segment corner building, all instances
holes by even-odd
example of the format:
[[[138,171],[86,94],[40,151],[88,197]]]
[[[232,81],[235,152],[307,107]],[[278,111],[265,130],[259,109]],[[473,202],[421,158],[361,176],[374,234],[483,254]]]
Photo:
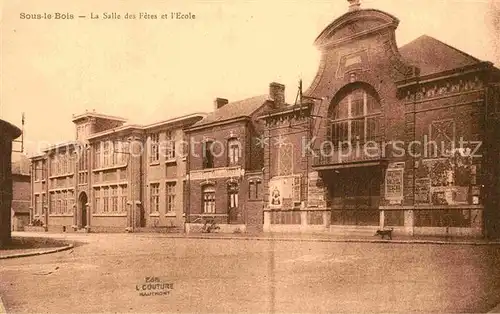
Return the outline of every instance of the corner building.
[[[29,230],[38,229],[63,232],[77,231],[88,232],[117,232],[166,229],[180,231],[184,231],[185,209],[185,200],[186,155],[183,150],[185,138],[183,129],[204,118],[205,114],[194,114],[176,118],[146,126],[127,124],[125,119],[92,112],[72,117],[76,130],[76,140],[49,147],[44,153],[31,158],[32,189]]]
[[[265,122],[265,136],[271,144],[264,152],[264,174],[266,191],[263,230],[273,232],[310,232],[323,231],[343,234],[365,232],[369,234],[380,228],[394,228],[394,234],[468,236],[499,236],[498,180],[499,166],[495,161],[498,157],[499,70],[490,63],[481,61],[432,37],[423,36],[402,47],[398,47],[395,34],[399,21],[396,17],[378,10],[360,8],[359,1],[351,0],[349,12],[329,24],[314,42],[321,53],[321,61],[316,76],[297,104],[292,105],[276,102],[259,118]]]

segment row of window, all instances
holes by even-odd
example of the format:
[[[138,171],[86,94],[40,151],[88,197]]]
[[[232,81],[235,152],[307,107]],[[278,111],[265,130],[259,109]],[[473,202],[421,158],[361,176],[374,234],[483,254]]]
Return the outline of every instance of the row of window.
[[[88,182],[88,172],[80,172],[78,175],[78,184],[87,184]]]
[[[42,161],[37,161],[33,163],[32,168],[33,166],[32,172],[34,177],[34,181],[39,181],[43,179],[44,178],[44,174],[46,170],[46,164],[45,160],[40,160]]]
[[[150,162],[159,162],[160,153],[163,153],[166,159],[174,159],[176,156],[175,138],[172,132],[168,131],[166,134],[166,140],[164,145],[160,145],[159,134],[155,133],[150,135],[150,154],[149,158]]]
[[[130,145],[128,141],[121,141],[118,140],[114,141],[106,141],[95,144],[94,149],[94,168],[99,168],[108,167],[112,166],[125,164],[127,162],[129,153]]]
[[[216,199],[215,186],[211,185],[207,185],[202,188],[202,212],[206,214],[213,214],[217,213],[216,204]],[[234,184],[228,185],[228,208],[230,212],[233,209],[238,208],[239,198],[239,194],[238,185]]]
[[[35,194],[34,209],[34,215],[41,215],[45,214],[45,210],[44,207],[46,204],[46,197],[45,193],[41,194]]]
[[[214,161],[217,156],[222,153],[221,150],[225,149],[217,145],[212,141],[207,141],[203,143],[203,168],[214,168]],[[228,166],[238,165],[240,160],[242,156],[241,144],[238,139],[233,138],[228,140],[227,145],[227,162]]]
[[[79,162],[79,171],[86,170],[88,170],[88,152],[86,148],[86,147],[80,151]]]
[[[125,213],[127,209],[128,192],[127,185],[115,185],[113,186],[109,186],[94,188],[94,200],[93,213]]]
[[[50,175],[53,176],[62,175],[70,173],[72,173],[75,166],[75,159],[74,155],[64,154],[59,154],[61,155],[57,155],[50,158]]]
[[[74,191],[69,191],[65,190],[65,191],[50,192],[50,199],[49,214],[73,214],[73,206],[75,202],[75,198]]]
[[[160,183],[150,183],[150,214],[159,213],[160,207]],[[176,189],[176,182],[167,182],[165,186],[166,198],[166,213],[170,213],[175,211]]]

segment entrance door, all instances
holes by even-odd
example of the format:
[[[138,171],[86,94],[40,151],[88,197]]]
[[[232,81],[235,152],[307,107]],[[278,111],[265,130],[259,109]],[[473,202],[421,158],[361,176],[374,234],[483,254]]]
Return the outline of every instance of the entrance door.
[[[86,193],[84,193],[84,192],[80,194],[79,202],[80,216],[80,222],[81,222],[79,226],[81,228],[85,228],[83,227],[87,226],[87,208],[86,204],[88,203],[88,199]]]
[[[336,173],[332,174],[332,181],[329,186],[332,203],[332,225],[379,226],[380,221],[379,202],[380,196],[381,170],[375,167],[359,167],[361,168],[344,169],[340,170]]]

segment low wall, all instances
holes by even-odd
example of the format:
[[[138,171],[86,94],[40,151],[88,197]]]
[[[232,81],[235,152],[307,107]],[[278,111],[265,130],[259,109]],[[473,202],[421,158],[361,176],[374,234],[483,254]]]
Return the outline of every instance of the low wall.
[[[483,237],[482,217],[483,213],[480,206],[463,206],[459,207],[409,208],[379,209],[379,220],[377,224],[369,226],[361,224],[347,224],[343,225],[333,220],[332,211],[328,209],[275,210],[264,210],[264,232],[291,233],[324,233],[344,236],[355,235],[372,236],[378,229],[393,229],[393,235],[420,236],[463,237],[471,237],[476,238]]]

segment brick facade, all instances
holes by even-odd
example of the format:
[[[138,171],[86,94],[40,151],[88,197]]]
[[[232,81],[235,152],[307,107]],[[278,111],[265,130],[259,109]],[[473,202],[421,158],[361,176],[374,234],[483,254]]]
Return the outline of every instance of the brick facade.
[[[266,191],[264,231],[289,231],[372,232],[378,228],[390,227],[401,233],[416,234],[484,236],[498,229],[498,208],[488,202],[498,204],[495,188],[499,181],[485,176],[493,168],[499,168],[486,158],[498,155],[498,147],[490,140],[498,130],[488,132],[485,128],[487,107],[497,107],[499,99],[487,101],[490,85],[499,79],[498,72],[489,62],[483,62],[427,36],[422,37],[401,48],[396,45],[395,32],[400,20],[381,11],[354,9],[334,21],[318,37],[315,43],[322,55],[316,77],[297,105],[276,106],[262,117],[266,125],[265,135],[271,146],[264,151],[265,186]],[[471,152],[478,143],[490,143],[474,153],[479,157],[471,157]],[[434,147],[425,141],[434,141],[446,147],[433,152]],[[443,154],[448,149],[454,156]],[[375,150],[366,150],[373,143]],[[460,140],[465,143],[460,151]],[[489,125],[493,127],[494,116]]]
[[[227,103],[222,106],[217,106],[215,111],[204,120],[187,130],[188,138],[191,145],[188,161],[188,189],[189,193],[187,210],[189,230],[200,229],[206,222],[216,222],[223,231],[234,232],[242,232],[247,230],[260,231],[262,224],[262,185],[263,147],[259,146],[256,139],[262,136],[262,127],[258,124],[256,119],[263,111],[265,107],[265,96],[233,103]],[[214,119],[211,115],[219,116]],[[207,151],[210,144],[212,148]]]
[[[202,119],[205,114],[195,114],[177,118],[145,126],[124,125],[125,119],[88,112],[73,118],[76,128],[76,141],[49,148],[41,155],[32,157],[32,204],[30,223],[35,226],[43,226],[45,230],[58,231],[73,231],[118,232],[131,231],[143,228],[172,228],[182,230],[184,222],[184,185],[186,173],[186,157],[183,153],[184,128]],[[158,186],[152,196],[151,186]]]

